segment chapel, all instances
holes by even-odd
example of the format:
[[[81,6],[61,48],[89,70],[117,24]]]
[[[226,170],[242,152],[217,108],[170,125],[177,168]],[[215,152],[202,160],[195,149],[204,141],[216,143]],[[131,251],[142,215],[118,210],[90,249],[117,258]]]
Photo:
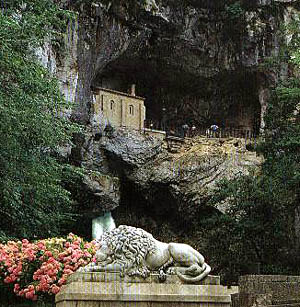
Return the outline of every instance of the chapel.
[[[114,127],[124,127],[133,129],[140,130],[144,128],[145,115],[145,109],[144,102],[145,98],[136,96],[135,91],[135,85],[133,84],[130,89],[129,93],[120,92],[115,90],[99,87],[92,88],[95,95],[95,101],[93,105],[93,112],[96,116],[101,113],[104,118],[108,123]]]

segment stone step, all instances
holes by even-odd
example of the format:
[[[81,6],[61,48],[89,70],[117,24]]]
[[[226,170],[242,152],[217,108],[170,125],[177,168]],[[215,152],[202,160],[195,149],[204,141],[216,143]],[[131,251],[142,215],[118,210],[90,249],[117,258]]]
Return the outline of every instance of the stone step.
[[[294,298],[278,299],[274,299],[273,297],[272,301],[272,305],[277,305],[294,304],[300,304],[300,298]]]
[[[110,282],[141,283],[161,283],[159,279],[159,275],[157,272],[151,273],[149,277],[145,279],[141,277],[131,277],[126,275],[121,277],[119,272],[77,272],[73,274],[68,278],[68,283],[73,282]],[[208,275],[206,278],[196,283],[198,285],[220,285],[220,277],[213,275]],[[183,282],[179,279],[177,275],[172,274],[172,275],[168,274],[164,284],[183,284]],[[227,290],[228,293],[231,290]]]
[[[275,300],[272,300],[272,305],[268,305],[269,307],[273,306],[271,307],[300,307],[300,299],[298,298],[296,298],[294,299]]]

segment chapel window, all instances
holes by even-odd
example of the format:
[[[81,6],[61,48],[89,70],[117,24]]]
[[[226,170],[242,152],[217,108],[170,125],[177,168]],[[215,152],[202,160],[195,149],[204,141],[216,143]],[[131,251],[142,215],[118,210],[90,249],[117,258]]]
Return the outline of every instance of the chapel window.
[[[134,115],[134,106],[133,105],[129,105],[129,113],[130,115]]]
[[[113,112],[114,109],[114,106],[115,104],[113,100],[111,100],[110,103],[110,108]]]
[[[101,111],[103,111],[104,107],[104,98],[102,94],[101,96]]]

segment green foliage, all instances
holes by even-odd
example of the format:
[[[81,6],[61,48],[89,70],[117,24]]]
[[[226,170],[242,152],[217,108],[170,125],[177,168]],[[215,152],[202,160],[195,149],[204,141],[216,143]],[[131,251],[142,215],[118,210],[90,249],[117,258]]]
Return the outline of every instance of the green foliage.
[[[227,17],[227,18],[232,19],[237,19],[241,18],[244,14],[244,9],[242,7],[241,3],[238,1],[237,1],[232,4],[226,5],[225,6],[225,10]]]
[[[238,275],[256,272],[255,266],[260,263],[260,274],[300,274],[300,260],[299,253],[300,243],[295,231],[295,215],[300,203],[300,119],[299,115],[300,107],[300,78],[296,77],[300,60],[300,43],[293,39],[291,44],[284,47],[285,56],[275,59],[273,70],[279,69],[282,64],[288,65],[295,74],[280,81],[272,91],[267,110],[265,132],[259,149],[263,154],[265,160],[259,173],[254,173],[248,176],[244,176],[232,181],[222,181],[210,203],[214,205],[225,202],[227,209],[224,214],[217,214],[204,222],[209,234],[208,239],[211,244],[211,257],[215,265],[217,273],[221,274],[226,281],[237,281]]]
[[[70,218],[71,207],[69,194],[61,185],[62,167],[54,157],[54,153],[58,151],[59,147],[68,143],[72,133],[77,128],[61,116],[67,106],[59,91],[58,82],[36,60],[33,50],[42,45],[45,39],[56,38],[61,35],[61,31],[65,26],[67,18],[71,16],[69,12],[61,11],[52,1],[44,0],[29,0],[25,2],[20,0],[5,1],[5,8],[0,15],[0,145],[0,209],[2,220],[0,228],[0,237],[27,237],[46,236],[59,233],[65,220]]]
[[[300,273],[299,257],[295,247],[294,228],[293,221],[297,197],[287,180],[288,175],[291,174],[291,168],[287,170],[283,165],[276,165],[276,173],[271,176],[267,170],[258,176],[254,174],[242,177],[232,182],[226,181],[220,183],[218,192],[214,196],[211,203],[218,203],[224,201],[228,202],[228,208],[225,213],[216,215],[205,221],[209,231],[212,253],[212,260],[217,267],[218,271],[227,282],[236,281],[239,275],[244,274],[255,273],[255,266],[259,262],[262,274],[283,273]],[[218,247],[222,240],[222,248]]]

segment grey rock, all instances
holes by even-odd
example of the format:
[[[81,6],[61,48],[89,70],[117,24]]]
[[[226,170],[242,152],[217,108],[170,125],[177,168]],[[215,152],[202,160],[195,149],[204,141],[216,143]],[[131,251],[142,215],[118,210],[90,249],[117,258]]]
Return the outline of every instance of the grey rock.
[[[113,138],[105,137],[103,138],[99,145],[108,159],[113,162],[119,162],[121,166],[132,168],[136,168],[140,167],[146,163],[153,160],[162,150],[162,141],[150,136],[146,136],[142,134],[138,131],[123,129],[118,129]]]
[[[247,151],[242,142],[235,139],[229,140],[221,144],[216,140],[203,139],[199,138],[197,141],[191,142],[182,149],[181,153],[173,155],[169,153],[163,152],[156,156],[155,159],[128,173],[128,179],[134,182],[138,190],[142,190],[146,199],[154,205],[158,203],[155,193],[160,194],[164,193],[170,196],[178,210],[191,211],[192,214],[198,205],[205,204],[206,199],[211,195],[215,186],[218,181],[225,178],[232,179],[242,175],[248,174],[251,169],[257,167],[261,164],[262,159],[252,152]],[[239,142],[237,147],[235,142]],[[157,207],[159,211],[160,203]]]

